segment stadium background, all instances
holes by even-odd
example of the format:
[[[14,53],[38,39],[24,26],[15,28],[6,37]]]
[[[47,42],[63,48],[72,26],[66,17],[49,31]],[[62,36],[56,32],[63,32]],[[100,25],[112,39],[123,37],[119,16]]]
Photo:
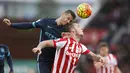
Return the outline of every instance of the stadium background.
[[[84,29],[85,36],[82,38],[81,42],[86,45],[89,49],[96,53],[97,53],[98,49],[97,48],[97,44],[101,41],[105,41],[109,43],[110,48],[110,52],[114,54],[117,57],[118,61],[120,70],[121,69],[122,73],[129,73],[130,71],[130,43],[130,11],[129,0],[0,0],[0,44],[5,44],[9,46],[10,51],[13,58],[14,69],[15,73],[36,73],[36,64],[35,55],[30,51],[33,47],[37,46],[39,38],[39,29],[20,30],[12,28],[9,27],[2,22],[3,18],[8,18],[13,22],[26,22],[35,21],[39,19],[39,18],[48,17],[52,17],[54,18],[60,16],[61,12],[67,9],[71,9],[75,11],[77,6],[81,3],[85,2],[89,3],[92,7],[93,12],[91,17],[87,19],[82,19],[78,17],[77,16],[76,20]],[[76,69],[75,73],[95,73],[95,72],[91,58],[88,57],[83,55],[80,59],[78,66]],[[5,69],[6,73],[8,73],[8,67],[6,63]]]

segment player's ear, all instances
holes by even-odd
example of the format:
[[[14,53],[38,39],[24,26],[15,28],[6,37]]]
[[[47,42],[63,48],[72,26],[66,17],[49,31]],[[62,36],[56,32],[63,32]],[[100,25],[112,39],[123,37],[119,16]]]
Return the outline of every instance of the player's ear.
[[[61,16],[62,14],[62,16],[65,15],[65,12],[62,12]]]
[[[63,37],[71,34],[68,32],[62,32],[61,36]]]
[[[61,35],[63,38],[65,36],[65,32],[62,32]]]

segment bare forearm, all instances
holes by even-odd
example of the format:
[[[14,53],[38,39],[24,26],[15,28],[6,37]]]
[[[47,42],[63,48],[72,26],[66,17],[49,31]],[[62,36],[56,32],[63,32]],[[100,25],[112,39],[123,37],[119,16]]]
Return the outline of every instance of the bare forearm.
[[[46,44],[44,40],[43,42],[40,42],[37,47],[38,48],[45,48]]]
[[[51,40],[45,40],[47,41],[40,42],[38,46],[36,47],[41,48],[50,47],[54,47],[53,41]]]
[[[41,52],[41,49],[44,49],[46,47],[54,47],[54,44],[52,40],[45,40],[47,41],[43,41],[39,43],[37,47],[32,49],[32,50],[34,53],[38,53],[40,56]]]
[[[101,57],[95,54],[93,56],[93,60],[96,61],[98,61],[99,62]]]
[[[100,61],[101,56],[100,58],[100,56],[95,54],[92,52],[88,53],[91,55],[93,60],[96,61]]]
[[[117,73],[122,73],[120,69],[117,67],[116,71],[117,69]]]
[[[96,69],[102,68],[101,67],[103,64],[100,62],[96,62],[95,60],[94,65]]]

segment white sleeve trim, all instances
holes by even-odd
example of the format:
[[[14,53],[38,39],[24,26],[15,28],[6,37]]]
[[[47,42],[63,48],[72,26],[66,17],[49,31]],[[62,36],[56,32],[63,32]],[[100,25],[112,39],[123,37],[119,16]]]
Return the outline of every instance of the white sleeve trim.
[[[35,22],[32,22],[33,27],[35,27],[36,29]]]

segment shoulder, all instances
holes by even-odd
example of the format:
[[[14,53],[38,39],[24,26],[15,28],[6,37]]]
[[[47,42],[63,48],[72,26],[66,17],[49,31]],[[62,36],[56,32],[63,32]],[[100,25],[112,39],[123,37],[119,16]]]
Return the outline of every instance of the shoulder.
[[[41,20],[54,22],[56,19],[54,18],[42,18]]]
[[[87,46],[83,45],[85,44],[80,43],[79,44],[82,48]]]
[[[57,42],[67,41],[69,39],[67,38],[60,38],[55,40]]]
[[[88,50],[88,48],[84,45],[80,43],[79,42],[79,46],[84,50]]]
[[[58,38],[60,39],[55,39],[54,42],[55,47],[61,48],[62,47],[66,45],[67,43],[68,45],[68,41],[67,38]]]
[[[111,53],[109,53],[109,56],[114,57],[116,57]]]
[[[111,53],[109,53],[109,56],[112,58],[117,59],[117,57]]]
[[[0,44],[0,47],[8,47],[8,46],[4,44]]]
[[[8,49],[8,46],[3,44],[0,44],[0,48]]]
[[[45,18],[41,21],[44,21],[45,24],[50,24],[48,25],[52,24],[56,24],[56,20],[55,22],[56,19],[52,18]]]
[[[51,18],[41,18],[37,20],[36,21],[36,22],[47,21],[55,21],[57,19]]]
[[[53,41],[58,42],[65,42],[71,44],[77,43],[76,42],[74,39],[70,38],[60,38]]]

